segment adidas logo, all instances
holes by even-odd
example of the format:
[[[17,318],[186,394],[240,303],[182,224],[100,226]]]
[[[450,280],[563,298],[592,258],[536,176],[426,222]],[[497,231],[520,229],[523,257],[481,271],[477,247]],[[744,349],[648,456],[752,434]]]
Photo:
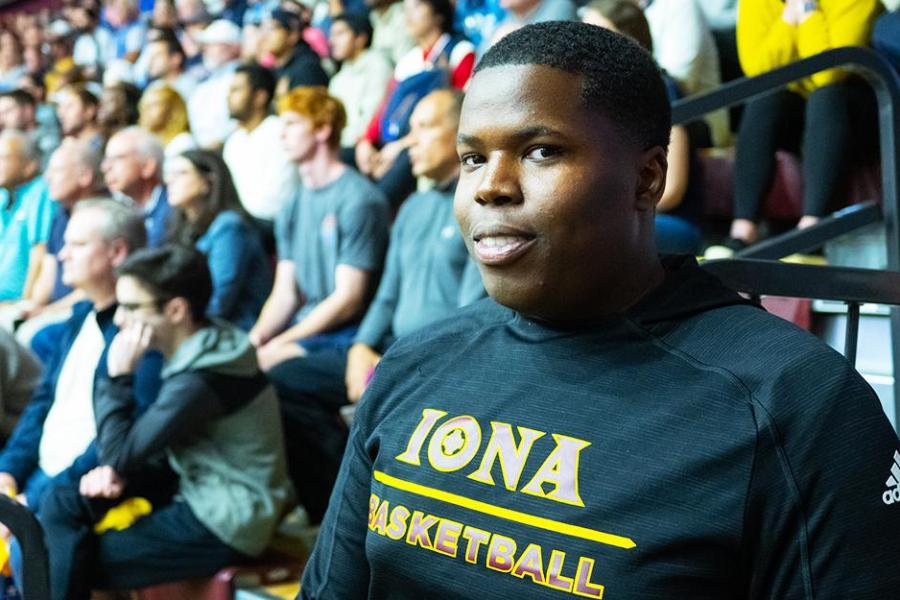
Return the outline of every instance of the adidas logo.
[[[891,466],[891,475],[887,480],[885,485],[889,488],[893,488],[885,491],[882,496],[883,501],[887,506],[896,503],[900,503],[900,452],[895,451],[893,458],[893,463]]]

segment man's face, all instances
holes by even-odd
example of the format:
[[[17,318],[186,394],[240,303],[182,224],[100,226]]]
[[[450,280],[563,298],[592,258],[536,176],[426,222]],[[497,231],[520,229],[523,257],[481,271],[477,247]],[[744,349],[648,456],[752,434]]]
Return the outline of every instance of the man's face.
[[[27,131],[33,127],[33,117],[34,111],[29,110],[27,106],[21,105],[11,98],[4,97],[0,99],[0,128],[5,129],[11,129],[23,131]]]
[[[116,297],[118,305],[114,318],[114,322],[121,330],[131,326],[141,326],[149,328],[152,332],[150,342],[150,347],[155,347],[161,336],[169,334],[170,324],[161,311],[162,307],[156,297],[136,278],[129,276],[121,276],[116,283]]]
[[[262,47],[265,52],[269,52],[277,57],[284,57],[293,48],[294,36],[277,21],[273,19],[268,19],[262,23],[261,43]]]
[[[79,97],[75,94],[66,92],[60,95],[59,101],[57,107],[57,115],[60,122],[62,132],[64,136],[76,135],[84,129],[94,117],[94,113],[93,109],[84,105]]]
[[[358,42],[353,30],[343,21],[336,21],[332,23],[330,30],[329,40],[332,56],[336,61],[342,61],[353,58],[361,51],[361,44]]]
[[[295,164],[300,164],[309,160],[315,152],[316,147],[315,130],[312,120],[302,115],[292,112],[285,112],[280,115],[283,127],[281,134],[282,144],[288,159]]]
[[[204,66],[210,69],[215,69],[222,66],[238,57],[240,53],[240,46],[230,44],[216,43],[211,43],[203,45],[202,53]]]
[[[231,80],[227,100],[230,117],[239,121],[243,121],[249,118],[253,112],[253,91],[245,73],[235,73]]]
[[[102,170],[107,187],[112,191],[131,196],[135,187],[142,179],[142,166],[133,141],[129,136],[115,135],[109,140],[102,165]]]
[[[125,92],[118,88],[104,88],[99,104],[97,116],[98,122],[104,125],[114,125],[119,123],[124,120],[122,115],[126,109],[126,99]]]
[[[487,292],[498,302],[526,315],[550,319],[570,319],[592,314],[590,308],[616,294],[611,288],[643,243],[639,215],[635,205],[642,155],[611,120],[582,106],[580,77],[546,66],[527,65],[490,68],[476,74],[465,100],[459,127],[458,153],[461,160],[461,172],[455,198],[455,213],[468,248],[479,265]]]
[[[419,0],[403,0],[404,16],[406,27],[409,34],[414,40],[420,40],[424,34],[436,27],[440,27],[439,20],[430,5]]]
[[[67,205],[78,199],[84,191],[84,167],[77,159],[74,149],[64,144],[53,153],[47,167],[45,175],[48,185],[50,197]]]
[[[167,76],[172,68],[174,62],[170,58],[167,46],[164,42],[156,42],[149,43],[147,48],[148,58],[148,73],[151,78],[162,78]]]
[[[457,130],[455,121],[449,114],[452,104],[452,100],[447,93],[439,92],[425,98],[418,104],[410,118],[410,135],[411,143],[409,153],[413,174],[418,177],[422,175],[442,183],[457,173],[459,164],[456,149],[456,136]]]
[[[28,163],[22,155],[19,146],[19,142],[13,138],[0,141],[0,187],[13,187],[23,182],[28,178],[26,172],[28,167]]]
[[[88,288],[97,283],[111,277],[115,266],[116,251],[112,243],[104,239],[101,233],[103,214],[94,208],[74,212],[66,228],[63,247],[58,255],[62,263],[62,279],[65,284],[75,288]]]

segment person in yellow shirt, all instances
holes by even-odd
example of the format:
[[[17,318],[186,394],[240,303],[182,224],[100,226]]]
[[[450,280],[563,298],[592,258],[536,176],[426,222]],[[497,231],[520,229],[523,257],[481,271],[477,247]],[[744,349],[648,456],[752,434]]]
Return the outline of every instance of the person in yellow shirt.
[[[865,102],[868,91],[861,82],[850,79],[841,70],[827,70],[792,84],[788,88],[747,103],[740,129],[736,150],[735,209],[730,235],[735,246],[756,243],[758,236],[756,219],[775,172],[775,151],[780,148],[799,150],[803,158],[803,215],[798,224],[800,229],[815,224],[827,211],[835,188],[846,171],[847,154],[852,128],[851,107]],[[754,76],[837,47],[867,45],[874,21],[882,9],[878,0],[745,0],[739,3],[737,38],[740,61],[746,76]]]

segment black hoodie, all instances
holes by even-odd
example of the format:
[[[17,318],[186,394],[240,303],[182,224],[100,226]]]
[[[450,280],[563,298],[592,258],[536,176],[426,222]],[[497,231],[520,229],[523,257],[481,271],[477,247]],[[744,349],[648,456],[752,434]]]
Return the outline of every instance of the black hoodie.
[[[900,583],[895,549],[900,528],[900,496],[891,472],[900,469],[897,438],[872,390],[841,356],[804,331],[747,303],[689,261],[667,263],[667,281],[624,315],[562,329],[533,322],[488,299],[421,333],[399,340],[385,356],[359,409],[331,504],[302,584],[303,598],[550,598],[572,596],[614,599],[896,599]]]

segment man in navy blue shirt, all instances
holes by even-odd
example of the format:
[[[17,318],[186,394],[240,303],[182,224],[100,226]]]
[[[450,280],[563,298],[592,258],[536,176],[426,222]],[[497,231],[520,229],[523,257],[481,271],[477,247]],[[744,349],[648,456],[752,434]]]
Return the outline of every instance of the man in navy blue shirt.
[[[654,211],[665,185],[670,114],[664,86],[651,56],[621,35],[586,24],[551,22],[526,27],[502,39],[482,58],[464,101],[457,147],[462,166],[454,204],[458,223],[491,298],[395,343],[383,357],[360,403],[334,493],[302,582],[301,598],[512,598],[733,599],[893,598],[900,583],[893,547],[900,533],[900,445],[873,391],[842,357],[809,334],[743,300],[686,257],[658,257],[654,245]]]

